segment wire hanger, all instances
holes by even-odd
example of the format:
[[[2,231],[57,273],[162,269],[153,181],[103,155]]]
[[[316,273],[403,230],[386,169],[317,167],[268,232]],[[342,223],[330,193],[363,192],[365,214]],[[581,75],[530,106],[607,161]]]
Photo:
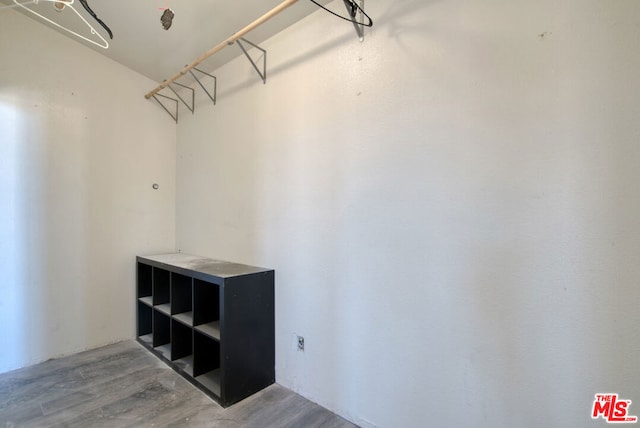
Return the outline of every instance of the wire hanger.
[[[46,21],[57,27],[74,35],[88,42],[105,49],[109,48],[109,44],[94,28],[73,6],[74,0],[34,0],[21,3],[17,0],[12,0],[16,5]],[[65,9],[67,7],[73,11],[84,23],[90,29],[90,33],[97,36],[100,40],[98,41],[90,39],[72,30],[61,25],[26,6],[28,4],[33,4],[37,5],[40,1],[64,5]],[[112,37],[111,31],[93,14],[92,15],[107,30],[111,37]],[[88,9],[88,11],[93,12]]]
[[[102,26],[109,35],[112,40],[113,38],[113,34],[109,27],[100,19],[90,7],[87,2],[87,0],[79,0],[79,1],[86,11]]]
[[[354,24],[369,27],[373,27],[373,21],[358,4],[356,0],[343,0],[347,6],[350,18],[341,15],[335,12],[320,4],[314,0],[310,0],[310,1],[331,14],[346,21],[350,22]],[[368,19],[369,23],[363,23],[359,22],[355,19],[358,11],[359,11]]]
[[[10,4],[8,5],[2,5],[0,6],[0,10],[6,9],[18,7],[17,6],[16,4]],[[22,3],[25,4],[30,4],[34,3],[34,0],[29,0],[25,2]]]

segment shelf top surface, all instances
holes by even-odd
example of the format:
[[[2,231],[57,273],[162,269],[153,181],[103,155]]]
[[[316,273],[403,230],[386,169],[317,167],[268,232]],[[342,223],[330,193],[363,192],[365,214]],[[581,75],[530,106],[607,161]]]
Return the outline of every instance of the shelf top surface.
[[[163,265],[177,267],[182,269],[204,273],[215,277],[224,278],[273,271],[269,269],[247,265],[213,259],[181,253],[166,254],[146,256],[138,256],[138,260],[155,262]]]

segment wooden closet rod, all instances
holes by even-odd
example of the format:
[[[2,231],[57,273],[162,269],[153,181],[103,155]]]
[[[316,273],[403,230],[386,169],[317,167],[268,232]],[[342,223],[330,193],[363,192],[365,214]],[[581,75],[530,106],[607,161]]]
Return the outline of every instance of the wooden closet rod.
[[[278,14],[299,0],[286,0],[265,14],[217,45],[202,54],[191,63],[186,66],[178,73],[166,80],[154,89],[145,95],[145,98],[149,99],[161,90],[165,88],[179,78],[197,66],[206,59],[220,51],[226,47],[233,44],[249,32]]]

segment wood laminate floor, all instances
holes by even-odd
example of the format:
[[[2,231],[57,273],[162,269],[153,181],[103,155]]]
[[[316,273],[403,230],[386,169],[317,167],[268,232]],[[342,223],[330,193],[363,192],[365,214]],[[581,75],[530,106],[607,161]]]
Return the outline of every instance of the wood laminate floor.
[[[283,387],[275,384],[241,402],[224,409],[135,342],[127,341],[40,364],[0,375],[0,428],[27,427],[217,427],[227,428],[246,427],[324,427],[349,428],[355,425]]]

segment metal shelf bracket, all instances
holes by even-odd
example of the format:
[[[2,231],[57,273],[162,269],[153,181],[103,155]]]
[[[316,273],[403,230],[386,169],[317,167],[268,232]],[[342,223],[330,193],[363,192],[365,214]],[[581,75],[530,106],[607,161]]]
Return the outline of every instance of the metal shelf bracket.
[[[244,38],[239,38],[236,42],[252,65],[255,70],[263,81],[263,84],[266,84],[266,80],[267,76],[266,71],[266,60],[267,54],[266,50],[262,49],[257,45],[249,41]],[[242,42],[246,43],[257,49],[263,53],[262,73],[243,45]]]
[[[214,76],[199,69],[195,67],[194,68],[189,70],[189,71],[192,76],[211,100],[215,107],[217,98],[217,78]],[[193,70],[198,72],[205,76],[209,77],[213,79],[213,95],[208,91],[201,81],[193,72]]]
[[[178,123],[178,100],[161,94],[159,93],[155,93],[155,94],[151,96],[156,100],[165,111],[173,118],[176,123]],[[173,101],[175,104],[175,113],[171,113],[173,112],[157,97],[160,97],[164,99]]]
[[[167,86],[176,96],[192,113],[193,115],[195,108],[195,90],[192,88],[174,81]],[[191,91],[191,105],[188,104],[178,93],[172,86],[172,85],[176,85],[188,90]]]

